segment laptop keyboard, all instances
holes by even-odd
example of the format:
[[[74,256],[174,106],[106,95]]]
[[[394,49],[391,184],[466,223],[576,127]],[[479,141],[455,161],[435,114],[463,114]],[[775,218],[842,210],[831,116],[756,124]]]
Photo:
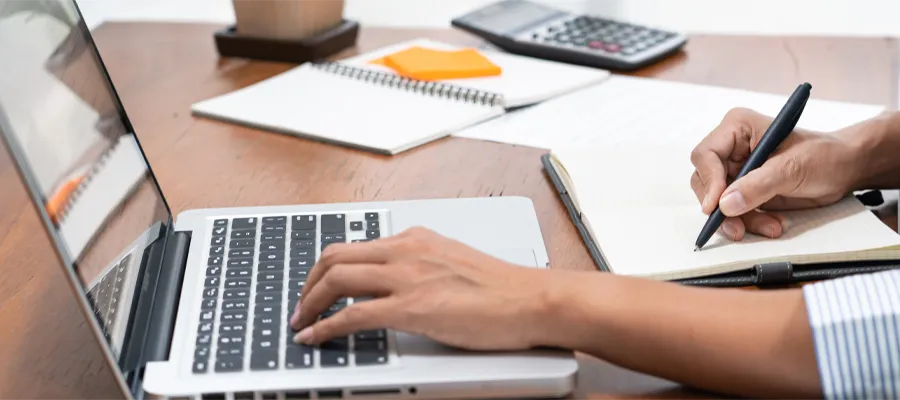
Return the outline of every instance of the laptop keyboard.
[[[380,215],[377,211],[347,214],[279,215],[215,220],[211,232],[201,308],[192,369],[195,374],[247,371],[261,371],[382,365],[388,362],[388,347],[385,330],[366,331],[335,339],[314,347],[294,343],[289,320],[317,256],[330,244],[350,241],[355,242],[377,239],[381,236]],[[367,298],[345,298],[330,307],[318,318],[327,318],[349,305]]]
[[[106,339],[110,341],[112,333],[116,326],[117,316],[121,302],[124,286],[131,260],[131,254],[128,254],[114,267],[107,271],[103,277],[88,293],[88,297],[91,301],[94,312],[102,326],[103,333]]]

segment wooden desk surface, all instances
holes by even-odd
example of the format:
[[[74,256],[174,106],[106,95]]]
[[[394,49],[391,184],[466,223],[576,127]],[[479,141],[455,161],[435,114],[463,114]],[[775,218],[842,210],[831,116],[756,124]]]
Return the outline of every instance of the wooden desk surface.
[[[192,208],[420,198],[520,195],[533,199],[554,268],[593,269],[591,261],[564,208],[540,169],[539,157],[544,150],[449,137],[394,157],[381,156],[190,117],[189,104],[245,86],[290,68],[287,64],[218,59],[210,34],[219,26],[196,24],[115,23],[102,26],[95,35],[103,57],[174,212]],[[4,152],[0,152],[0,301],[0,398],[111,398],[120,397],[66,285],[35,215]],[[636,75],[789,94],[800,80],[814,83],[816,97],[897,106],[898,56],[896,39],[711,36],[694,36],[683,53]],[[628,371],[585,356],[579,356],[581,368],[577,397],[705,397],[673,383]],[[466,45],[479,43],[470,36],[448,30],[363,29],[357,49],[366,50],[422,35]]]

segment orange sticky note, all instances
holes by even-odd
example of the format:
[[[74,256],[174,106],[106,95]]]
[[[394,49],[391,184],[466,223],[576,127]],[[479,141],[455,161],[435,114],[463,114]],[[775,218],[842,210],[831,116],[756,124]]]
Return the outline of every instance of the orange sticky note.
[[[422,80],[431,80],[454,79],[495,76],[502,74],[501,68],[474,49],[466,49],[450,51],[437,50],[417,47],[410,48],[373,61],[371,63],[387,66],[402,76]]]

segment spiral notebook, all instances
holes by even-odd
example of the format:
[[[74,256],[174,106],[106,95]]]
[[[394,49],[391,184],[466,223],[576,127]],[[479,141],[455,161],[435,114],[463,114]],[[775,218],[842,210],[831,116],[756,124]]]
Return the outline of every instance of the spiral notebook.
[[[438,42],[415,40],[386,47],[373,52],[338,62],[315,62],[303,64],[284,73],[238,90],[194,104],[191,109],[194,115],[380,153],[396,154],[443,137],[504,114],[507,108],[533,104],[605,80],[609,75],[608,71],[491,52],[484,53],[503,69],[501,76],[475,79],[457,79],[445,81],[422,81],[406,78],[368,62],[385,54],[411,46],[422,46],[443,49],[454,48]]]
[[[119,137],[118,141],[103,154],[92,166],[73,193],[69,196],[58,217],[57,224],[72,257],[77,259],[114,212],[142,181],[148,170],[143,157],[138,150],[138,145],[133,135],[127,134]]]

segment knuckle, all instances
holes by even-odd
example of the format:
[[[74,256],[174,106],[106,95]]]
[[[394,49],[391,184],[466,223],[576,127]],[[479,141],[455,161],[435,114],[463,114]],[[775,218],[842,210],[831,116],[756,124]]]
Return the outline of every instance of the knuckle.
[[[787,157],[780,167],[780,172],[783,178],[789,182],[795,183],[799,185],[800,181],[802,181],[802,176],[803,172],[802,167],[799,161],[794,157]]]
[[[355,304],[345,308],[341,311],[342,317],[344,323],[350,325],[356,325],[360,324],[366,320],[368,313],[366,307],[362,304]]]
[[[736,107],[729,110],[725,115],[724,120],[729,121],[733,121],[742,120],[753,114],[751,110],[745,107]]]

